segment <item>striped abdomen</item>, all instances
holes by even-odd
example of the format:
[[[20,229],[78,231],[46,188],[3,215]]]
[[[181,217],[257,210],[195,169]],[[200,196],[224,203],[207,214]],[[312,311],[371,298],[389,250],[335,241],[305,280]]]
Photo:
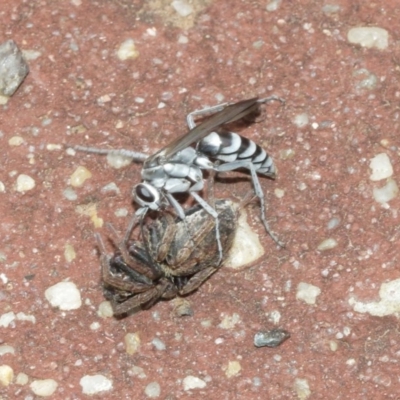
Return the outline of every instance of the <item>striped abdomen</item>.
[[[202,139],[197,146],[197,151],[213,159],[219,160],[225,163],[229,163],[241,161],[247,161],[252,163],[258,173],[272,177],[275,177],[276,170],[272,158],[258,145],[254,142],[233,132],[223,132],[219,133],[213,132]]]

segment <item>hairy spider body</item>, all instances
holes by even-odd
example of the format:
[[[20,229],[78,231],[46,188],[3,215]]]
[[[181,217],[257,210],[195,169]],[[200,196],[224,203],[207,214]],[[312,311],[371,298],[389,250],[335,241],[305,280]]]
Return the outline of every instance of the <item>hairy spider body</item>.
[[[164,212],[160,217],[151,223],[143,226],[141,240],[130,240],[125,246],[123,241],[118,247],[118,251],[113,255],[106,254],[103,245],[101,258],[102,278],[105,296],[110,299],[115,315],[125,314],[140,308],[147,309],[161,299],[170,299],[179,295],[184,296],[198,289],[205,280],[218,270],[221,264],[220,257],[216,236],[216,220],[199,205],[186,210],[184,220]],[[237,227],[238,205],[228,200],[219,200],[214,203],[218,215],[220,236],[224,257],[230,250]]]

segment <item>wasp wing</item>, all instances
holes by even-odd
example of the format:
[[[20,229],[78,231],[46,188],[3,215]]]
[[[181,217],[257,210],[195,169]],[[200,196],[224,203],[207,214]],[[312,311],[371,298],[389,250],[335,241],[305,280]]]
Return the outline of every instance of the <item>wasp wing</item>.
[[[162,155],[166,160],[170,158],[180,151],[188,147],[206,136],[220,126],[240,119],[258,109],[260,103],[257,97],[228,105],[220,111],[216,113],[203,122],[192,129],[185,135],[176,139],[153,155],[148,158],[148,162]]]

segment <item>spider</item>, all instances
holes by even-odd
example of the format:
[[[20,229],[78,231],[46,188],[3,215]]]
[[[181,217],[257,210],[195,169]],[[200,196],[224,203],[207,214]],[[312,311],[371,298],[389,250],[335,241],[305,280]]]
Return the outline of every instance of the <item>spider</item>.
[[[220,268],[220,257],[216,237],[216,220],[199,204],[185,211],[185,216],[183,220],[166,212],[151,223],[142,226],[142,241],[137,240],[121,241],[112,227],[112,240],[116,245],[117,251],[114,255],[107,254],[105,247],[99,235],[97,237],[101,254],[101,274],[105,297],[109,299],[115,315],[129,314],[142,309],[148,309],[161,299],[171,299],[177,296],[184,296],[196,290],[213,274]],[[214,205],[218,215],[220,236],[223,254],[227,255],[231,247],[237,227],[238,215],[241,205],[228,200],[217,200]]]

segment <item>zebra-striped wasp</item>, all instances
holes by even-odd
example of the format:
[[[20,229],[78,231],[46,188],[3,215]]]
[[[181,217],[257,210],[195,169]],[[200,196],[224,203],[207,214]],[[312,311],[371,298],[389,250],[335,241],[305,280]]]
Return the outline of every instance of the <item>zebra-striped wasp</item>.
[[[125,243],[129,240],[130,235],[135,225],[144,218],[148,210],[161,210],[165,204],[170,204],[181,219],[185,220],[185,213],[183,208],[173,195],[176,193],[189,193],[216,221],[216,238],[220,255],[222,261],[222,250],[218,222],[218,212],[197,193],[204,188],[203,170],[218,172],[230,171],[243,168],[249,170],[256,195],[260,201],[261,219],[266,230],[276,243],[283,246],[270,230],[266,219],[264,195],[257,174],[261,174],[275,179],[276,170],[272,158],[256,143],[233,132],[220,130],[221,126],[241,119],[247,116],[259,113],[260,105],[272,101],[285,102],[281,98],[273,96],[263,99],[253,98],[235,103],[226,103],[191,112],[187,117],[187,122],[190,130],[183,136],[176,139],[168,145],[152,155],[126,150],[102,150],[79,146],[73,146],[77,150],[105,154],[119,154],[131,157],[135,162],[144,162],[141,174],[143,181],[134,186],[132,193],[134,199],[140,207],[136,212],[124,239]],[[194,118],[209,114],[213,114],[199,125],[195,125]]]

